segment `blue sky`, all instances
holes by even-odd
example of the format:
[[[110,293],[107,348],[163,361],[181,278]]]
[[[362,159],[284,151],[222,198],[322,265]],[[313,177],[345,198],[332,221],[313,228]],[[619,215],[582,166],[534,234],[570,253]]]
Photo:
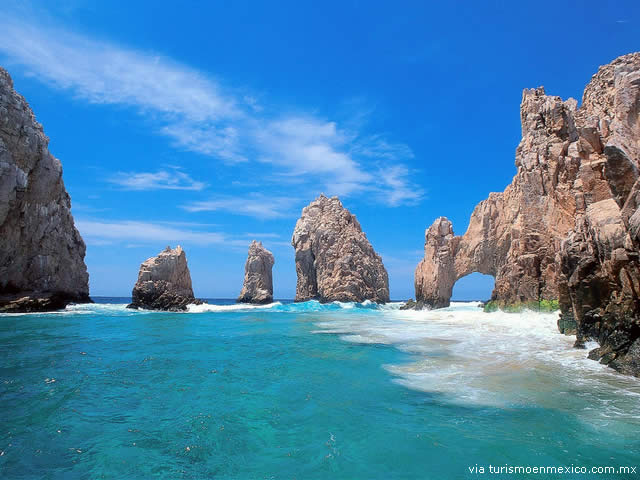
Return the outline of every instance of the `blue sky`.
[[[514,153],[520,138],[519,105],[523,89],[544,85],[548,94],[577,98],[596,69],[619,55],[640,50],[640,4],[636,2],[367,2],[179,2],[154,2],[4,2],[0,7],[0,64],[11,73],[17,90],[26,97],[50,139],[50,151],[61,160],[76,223],[86,242],[92,295],[129,295],[140,263],[169,244],[186,248],[196,295],[203,297],[235,297],[240,292],[246,251],[252,238],[260,240],[275,254],[274,285],[276,298],[292,298],[295,291],[295,268],[290,236],[301,209],[320,193],[337,194],[357,218],[389,271],[391,295],[395,300],[413,296],[413,271],[421,256],[425,229],[441,214],[451,219],[456,233],[463,234],[474,206],[492,191],[502,191],[515,174]],[[453,298],[487,298],[493,281],[475,274],[458,282]]]

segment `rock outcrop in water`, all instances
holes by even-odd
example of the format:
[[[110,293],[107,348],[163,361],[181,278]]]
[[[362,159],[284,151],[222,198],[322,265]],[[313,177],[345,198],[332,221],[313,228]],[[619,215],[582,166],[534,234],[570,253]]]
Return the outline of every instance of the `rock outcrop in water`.
[[[325,302],[335,301],[354,302],[362,302],[366,300],[382,303],[389,302],[388,275],[381,258],[373,249],[355,216],[345,209],[337,197],[328,198],[321,194],[317,199],[304,208],[301,216],[296,224],[292,238],[292,244],[295,249],[295,257],[297,277],[296,301],[315,299]]]
[[[560,301],[562,313],[559,325],[575,325],[578,346],[591,339],[599,341],[600,347],[590,352],[589,357],[600,361],[625,374],[640,375],[640,231],[640,52],[621,57],[599,70],[585,90],[582,107],[578,110],[575,121],[578,129],[578,137],[575,154],[579,159],[578,181],[575,189],[578,205],[575,226],[562,244],[559,255],[562,276],[559,285]]]
[[[250,245],[247,260],[245,266],[245,273],[243,286],[239,296],[236,302],[262,304],[271,303],[273,300],[273,291],[272,270],[274,263],[274,256],[270,251],[263,247],[262,243],[254,240]]]
[[[142,308],[146,309],[175,311],[186,310],[188,304],[198,304],[203,302],[196,300],[193,293],[191,279],[184,250],[178,245],[174,250],[169,246],[156,257],[150,258],[141,264],[138,279],[132,291],[132,302],[127,308]]]
[[[517,175],[503,193],[493,193],[474,210],[467,233],[455,237],[449,221],[440,217],[426,232],[425,257],[417,267],[415,281],[417,301],[428,306],[439,307],[448,305],[453,285],[462,276],[475,272],[493,275],[496,281],[492,299],[504,304],[539,302],[545,299],[559,299],[562,313],[559,328],[569,333],[576,331],[579,345],[589,339],[598,340],[602,346],[590,354],[620,371],[637,375],[640,371],[640,266],[638,261],[640,220],[640,185],[638,181],[640,164],[640,53],[634,53],[619,58],[598,70],[585,90],[581,107],[572,99],[563,102],[559,97],[547,96],[542,88],[524,91],[521,107],[522,139],[516,151]]]
[[[62,179],[62,165],[48,150],[48,139],[25,99],[14,90],[12,80],[6,71],[0,67],[0,312],[16,312],[49,311],[63,308],[71,302],[90,302],[87,270],[84,260],[86,247],[74,224],[70,209],[71,204]]]

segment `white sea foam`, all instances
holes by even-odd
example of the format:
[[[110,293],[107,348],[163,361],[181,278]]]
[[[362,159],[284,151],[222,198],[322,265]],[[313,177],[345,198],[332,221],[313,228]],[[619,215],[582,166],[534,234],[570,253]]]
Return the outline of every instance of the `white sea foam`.
[[[126,306],[128,304],[110,304],[86,303],[84,304],[73,304],[67,305],[64,309],[55,311],[47,312],[10,313],[3,313],[0,316],[21,316],[26,315],[30,316],[39,315],[55,316],[76,315],[109,314],[122,313],[127,311]],[[129,312],[133,312],[131,309]]]
[[[356,313],[347,315],[332,315],[325,321],[317,322],[315,333],[337,334],[342,340],[353,343],[390,345],[411,354],[410,362],[383,366],[394,376],[396,382],[412,389],[442,395],[455,402],[497,406],[532,405],[557,408],[574,404],[574,408],[588,407],[613,416],[636,411],[640,405],[640,380],[623,376],[597,362],[587,359],[588,350],[572,349],[576,337],[559,334],[557,327],[557,313],[540,313],[528,311],[518,314],[500,312],[484,313],[477,302],[453,302],[449,308],[435,310],[409,311],[399,310],[399,304],[383,306],[381,314]]]
[[[224,312],[232,312],[250,310],[266,310],[283,305],[279,302],[273,302],[273,303],[261,305],[245,304],[218,305],[212,304],[204,304],[196,305],[194,304],[188,305],[187,309],[188,313]]]

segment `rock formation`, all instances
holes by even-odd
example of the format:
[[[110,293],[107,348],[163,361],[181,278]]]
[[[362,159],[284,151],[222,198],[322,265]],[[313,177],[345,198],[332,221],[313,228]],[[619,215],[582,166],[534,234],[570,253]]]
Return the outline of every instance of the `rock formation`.
[[[577,335],[576,346],[580,347],[588,340],[596,340],[601,346],[590,352],[589,357],[600,361],[623,373],[640,376],[640,232],[640,52],[621,57],[599,70],[585,90],[583,104],[576,116],[580,139],[576,153],[580,160],[579,178],[583,181],[576,184],[576,194],[579,204],[575,226],[562,244],[558,257],[562,273],[559,285],[559,298],[562,311],[559,326],[572,325]]]
[[[416,269],[415,282],[417,300],[433,307],[448,306],[453,286],[459,278],[474,272],[491,275],[496,279],[492,299],[504,303],[516,303],[558,298],[557,287],[559,270],[555,257],[562,240],[575,223],[576,202],[573,190],[580,161],[572,155],[578,135],[574,121],[577,103],[572,98],[565,102],[558,97],[546,96],[543,88],[524,91],[521,107],[522,139],[516,151],[517,174],[503,193],[492,193],[476,207],[472,214],[467,232],[462,236],[454,236],[451,224],[446,218],[439,218],[425,233],[425,256]]]
[[[292,244],[295,250],[297,281],[295,302],[317,299],[323,302],[337,301],[352,302],[362,302],[366,300],[382,303],[389,302],[388,275],[380,257],[373,249],[355,216],[345,209],[337,197],[328,198],[322,194],[305,208],[296,224],[292,238]]]
[[[87,269],[84,261],[86,246],[75,227],[70,210],[71,204],[62,179],[62,165],[48,150],[48,140],[25,99],[14,91],[12,79],[4,69],[0,68],[0,312],[16,312],[47,311],[63,308],[70,302],[90,302]]]
[[[132,291],[132,302],[127,308],[142,308],[146,309],[175,311],[186,310],[187,305],[203,303],[195,299],[193,293],[191,279],[184,250],[178,245],[174,250],[169,246],[156,257],[150,258],[141,264],[138,279]]]
[[[254,240],[250,245],[247,260],[245,266],[245,273],[243,286],[237,302],[263,304],[273,302],[273,292],[272,269],[274,262],[274,257],[272,253],[263,247],[262,243]]]
[[[640,184],[638,180],[640,165],[640,53],[633,53],[619,58],[599,70],[585,89],[581,108],[573,98],[566,101],[545,94],[542,88],[524,91],[521,107],[522,139],[516,151],[517,174],[503,193],[493,193],[474,209],[467,232],[462,236],[454,236],[450,222],[441,217],[426,231],[425,256],[416,269],[416,299],[424,305],[436,307],[448,305],[453,285],[457,279],[472,272],[494,275],[496,282],[492,299],[505,304],[558,298],[562,313],[559,326],[562,331],[577,333],[578,345],[589,339],[596,339],[602,346],[590,355],[626,373],[640,374],[640,318],[639,314],[640,266],[638,259],[640,222]]]

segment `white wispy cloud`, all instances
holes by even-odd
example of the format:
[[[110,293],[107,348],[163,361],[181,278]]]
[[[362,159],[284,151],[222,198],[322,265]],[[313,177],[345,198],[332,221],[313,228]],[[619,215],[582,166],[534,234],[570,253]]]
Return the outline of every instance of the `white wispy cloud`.
[[[194,180],[189,175],[177,168],[171,168],[163,170],[159,170],[155,172],[119,172],[107,180],[128,190],[156,190],[160,189],[179,190],[193,190],[198,191],[204,189],[206,185],[204,182]]]
[[[280,238],[280,234],[268,232],[260,233],[230,234],[225,232],[206,230],[207,224],[153,221],[117,220],[109,220],[89,218],[87,219],[75,219],[76,226],[87,243],[91,245],[101,246],[117,244],[122,244],[126,246],[140,246],[174,244],[201,246],[207,246],[218,245],[222,247],[238,248],[243,249],[248,247],[250,239],[275,239]]]
[[[354,140],[353,136],[339,130],[334,122],[328,122],[310,117],[294,117],[270,122],[256,134],[262,153],[261,161],[284,167],[287,176],[310,176],[323,179],[328,194],[344,195],[356,192],[365,188],[372,182],[373,178],[346,150],[350,142]]]
[[[404,165],[393,165],[386,167],[380,167],[378,170],[378,178],[383,187],[378,188],[374,188],[381,200],[391,206],[398,206],[406,204],[411,205],[416,204],[424,197],[424,191],[420,188],[412,185],[409,178],[411,174],[410,170]]]
[[[219,211],[223,211],[235,214],[249,216],[260,219],[270,219],[290,216],[293,212],[292,208],[297,202],[296,198],[287,197],[267,196],[257,193],[251,193],[241,196],[221,196],[211,199],[203,201],[198,201],[183,205],[183,209],[190,212]]]
[[[0,10],[0,49],[9,63],[21,68],[51,86],[71,92],[75,97],[92,103],[128,106],[156,125],[157,132],[168,137],[175,147],[215,158],[227,165],[258,160],[262,173],[296,180],[331,194],[346,195],[369,194],[371,198],[391,206],[418,202],[423,193],[412,180],[406,162],[414,156],[408,145],[389,141],[382,135],[366,135],[351,126],[342,128],[335,122],[309,114],[290,115],[268,111],[250,94],[237,94],[211,75],[196,70],[164,56],[135,50],[60,29],[26,22]],[[138,189],[165,188],[200,190],[202,184],[185,177],[176,180],[163,170],[156,172],[134,174],[127,180],[120,175],[118,183],[127,188]],[[255,205],[240,208],[224,199],[213,199],[209,204],[209,210],[225,210],[269,218],[280,216],[277,210]]]
[[[230,240],[224,233],[172,227],[162,223],[145,222],[124,220],[120,221],[81,219],[75,221],[76,226],[87,243],[102,245],[110,242],[114,243],[122,241],[141,243],[185,243],[203,246],[226,243]]]
[[[163,56],[140,52],[95,40],[63,30],[34,25],[3,15],[1,21],[0,49],[8,56],[9,61],[26,66],[33,75],[55,87],[72,91],[76,97],[95,103],[124,105],[136,108],[143,114],[159,115],[164,125],[159,131],[172,138],[177,145],[226,160],[242,158],[235,150],[234,130],[229,128],[228,121],[242,119],[243,113],[232,96],[224,93],[216,82],[201,73]],[[207,142],[198,142],[204,130],[207,136]]]

